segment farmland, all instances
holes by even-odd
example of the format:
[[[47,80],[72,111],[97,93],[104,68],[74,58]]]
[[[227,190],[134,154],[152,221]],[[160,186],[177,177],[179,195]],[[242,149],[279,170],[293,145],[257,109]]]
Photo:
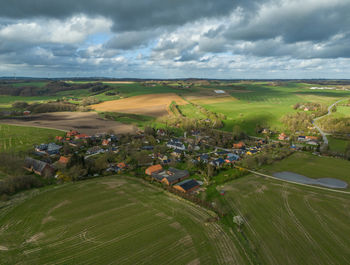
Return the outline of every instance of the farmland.
[[[19,263],[34,264],[94,264],[98,263],[135,264],[139,263],[154,264],[239,264],[246,262],[239,253],[230,235],[223,230],[217,223],[205,223],[210,215],[204,210],[165,194],[164,191],[142,184],[136,179],[125,178],[119,176],[62,185],[54,188],[48,188],[33,193],[23,202],[10,206],[1,212],[0,227],[0,258],[3,264],[15,264]]]
[[[0,151],[27,151],[28,149],[33,147],[33,145],[42,143],[44,142],[53,141],[56,135],[63,135],[62,131],[41,128],[31,127],[17,126],[5,124],[0,124]]]
[[[132,125],[129,125],[109,120],[102,119],[97,113],[91,112],[56,112],[52,113],[32,115],[30,119],[22,120],[1,120],[3,123],[10,124],[26,126],[30,126],[48,128],[52,128],[60,130],[67,131],[74,129],[78,130],[84,133],[90,134],[101,133],[106,132],[112,130],[118,133],[133,133],[138,129]]]
[[[171,93],[172,94],[155,94],[136,96],[124,99],[114,101],[110,101],[95,105],[90,106],[94,109],[98,111],[121,112],[138,114],[151,116],[158,117],[166,115],[168,106],[174,101],[180,105],[186,104],[186,102],[180,97],[175,94]]]
[[[349,203],[350,195],[321,191],[273,180],[265,179],[253,175],[249,175],[219,187],[225,191],[225,195],[221,199],[222,204],[230,207],[235,214],[243,217],[245,221],[242,230],[249,243],[249,247],[253,252],[258,263],[265,264],[346,264],[350,257],[349,253],[350,241],[349,237],[350,231],[347,220],[349,219]]]

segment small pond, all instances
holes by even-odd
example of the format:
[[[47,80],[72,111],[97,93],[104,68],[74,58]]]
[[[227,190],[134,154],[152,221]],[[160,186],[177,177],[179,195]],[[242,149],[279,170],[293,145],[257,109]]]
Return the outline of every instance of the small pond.
[[[314,179],[301,175],[291,172],[283,171],[285,172],[278,172],[273,174],[274,177],[285,180],[305,184],[312,185],[316,185],[323,186],[328,188],[343,189],[347,188],[348,184],[344,181],[333,178],[324,178]]]

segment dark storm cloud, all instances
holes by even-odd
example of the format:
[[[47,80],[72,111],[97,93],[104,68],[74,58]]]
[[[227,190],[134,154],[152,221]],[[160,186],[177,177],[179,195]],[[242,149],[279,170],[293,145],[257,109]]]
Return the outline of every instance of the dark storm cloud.
[[[342,1],[338,4],[333,4],[330,0],[328,5],[322,3],[326,1],[312,1],[308,2],[298,1],[294,1],[294,4],[277,7],[272,5],[270,10],[267,8],[251,19],[247,24],[233,25],[225,32],[225,36],[229,39],[238,40],[255,41],[265,39],[269,39],[281,36],[286,43],[292,43],[304,41],[310,41],[317,42],[326,40],[337,34],[346,32],[350,30],[350,1]]]
[[[54,0],[15,0],[7,1],[2,0],[0,11],[0,17],[19,18],[47,17],[52,18],[64,18],[81,13],[94,16],[102,16],[110,18],[114,21],[114,30],[136,30],[173,25],[181,25],[188,22],[203,18],[227,15],[236,7],[246,7],[252,10],[258,0],[175,0],[114,0]]]

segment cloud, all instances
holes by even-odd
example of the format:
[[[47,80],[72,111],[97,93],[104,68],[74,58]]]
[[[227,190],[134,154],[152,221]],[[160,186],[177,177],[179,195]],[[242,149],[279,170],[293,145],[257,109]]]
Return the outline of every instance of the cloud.
[[[216,77],[220,78],[247,77],[268,77],[315,76],[329,75],[346,77],[350,67],[350,15],[350,0],[195,0],[149,0],[145,1],[127,0],[78,0],[72,1],[28,0],[12,0],[1,3],[0,16],[0,76],[14,70],[39,75],[44,70],[58,76],[71,75],[91,75],[129,77]]]
[[[112,26],[112,22],[106,18],[100,17],[90,18],[84,15],[78,15],[62,21],[56,19],[42,20],[44,19],[24,20],[18,22],[14,22],[10,24],[2,25],[0,28],[0,38],[1,42],[15,42],[36,43],[40,44],[45,43],[63,43],[70,44],[79,43],[85,40],[90,35],[99,32],[108,32]]]
[[[45,0],[13,0],[2,3],[0,11],[0,16],[12,18],[30,18],[37,17],[56,18],[58,19],[70,17],[74,15],[83,13],[92,16],[103,16],[113,20],[115,30],[129,31],[175,25],[180,25],[203,18],[222,16],[227,15],[233,9],[239,6],[252,8],[258,0],[218,0],[214,1],[210,0],[150,0],[146,1],[132,0],[120,0],[116,1],[106,0],[68,0],[53,1]]]

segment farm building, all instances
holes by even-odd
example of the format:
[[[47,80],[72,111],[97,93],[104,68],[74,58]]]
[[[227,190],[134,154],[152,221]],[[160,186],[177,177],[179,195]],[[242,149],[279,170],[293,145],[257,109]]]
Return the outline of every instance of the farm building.
[[[152,175],[152,179],[153,177],[156,181],[161,182],[168,185],[172,185],[181,181],[189,176],[189,172],[186,170],[181,170],[174,168],[169,168],[168,170],[153,174]]]
[[[162,167],[160,164],[156,164],[158,165],[154,165],[147,168],[145,172],[146,174],[151,176],[151,175],[159,172],[162,171],[163,168]]]
[[[48,178],[48,177],[52,177],[54,173],[54,169],[52,166],[45,162],[28,157],[27,157],[24,162],[24,168],[29,171],[41,176]]]
[[[200,185],[196,180],[192,179],[187,179],[189,180],[185,180],[175,185],[174,184],[174,188],[182,192],[187,193],[192,191],[200,187]]]
[[[54,143],[50,143],[48,144],[42,144],[36,147],[35,150],[36,151],[40,153],[44,153],[50,155],[58,154],[60,149],[62,148],[62,147]]]

